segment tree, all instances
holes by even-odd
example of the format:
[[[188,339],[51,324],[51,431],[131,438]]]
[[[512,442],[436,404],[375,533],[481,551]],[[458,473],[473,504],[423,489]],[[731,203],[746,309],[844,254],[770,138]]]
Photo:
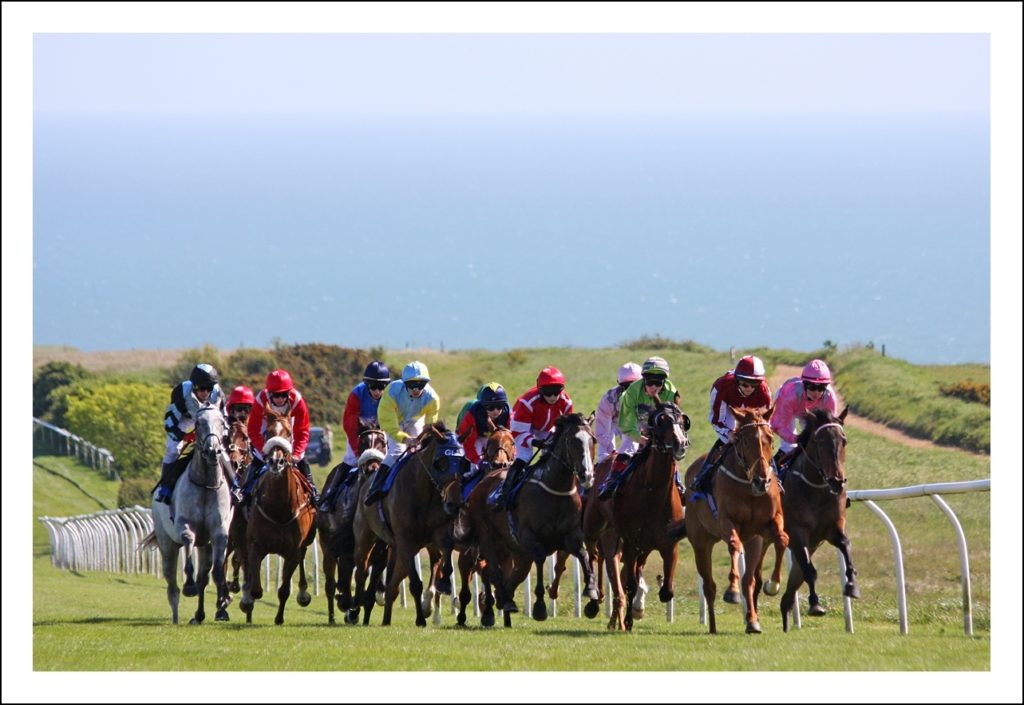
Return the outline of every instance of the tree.
[[[76,382],[89,378],[91,374],[83,366],[65,361],[53,361],[45,364],[36,371],[33,383],[33,417],[46,419],[59,426],[65,426],[66,396],[67,389]]]

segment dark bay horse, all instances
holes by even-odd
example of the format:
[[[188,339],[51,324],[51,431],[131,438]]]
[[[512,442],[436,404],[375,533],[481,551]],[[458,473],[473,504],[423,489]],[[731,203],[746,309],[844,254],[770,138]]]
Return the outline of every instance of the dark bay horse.
[[[674,572],[678,556],[678,538],[670,538],[670,529],[679,525],[684,516],[682,504],[675,485],[677,462],[682,460],[689,446],[687,434],[691,421],[674,403],[660,404],[649,416],[645,434],[649,440],[647,456],[611,500],[591,502],[584,524],[588,545],[599,543],[613,596],[613,610],[608,629],[631,630],[633,625],[633,606],[645,561],[650,551],[657,551],[662,557],[664,576],[658,597],[663,603],[672,600]],[[588,618],[596,615],[592,607],[587,613]]]
[[[167,586],[167,596],[172,612],[172,623],[177,624],[180,592],[177,585],[179,548],[184,547],[186,556],[184,593],[186,597],[198,596],[197,610],[189,623],[200,624],[205,620],[204,596],[211,572],[217,589],[216,621],[228,621],[227,607],[231,600],[227,586],[225,565],[228,533],[232,515],[232,509],[227,478],[231,477],[230,463],[222,444],[226,429],[226,422],[217,404],[195,404],[190,399],[189,410],[196,422],[196,449],[184,473],[178,478],[173,492],[171,506],[153,500],[152,511],[154,530],[141,541],[141,547],[157,544],[161,553],[163,573]],[[194,546],[198,549],[199,558],[198,573],[195,579],[191,550]]]
[[[247,552],[247,512],[241,507],[236,506],[231,523],[229,533],[227,553],[231,556],[232,578],[228,583],[229,591],[236,593],[240,591],[239,572],[244,564]],[[228,442],[227,449],[229,458],[236,477],[241,478],[252,460],[252,450],[246,424],[240,421],[233,421],[228,431]]]
[[[260,572],[260,565],[267,554],[277,554],[283,557],[284,563],[278,595],[278,609],[274,624],[283,625],[285,606],[291,591],[291,580],[295,570],[299,569],[299,593],[296,599],[300,606],[307,606],[311,602],[303,563],[307,547],[314,541],[316,526],[316,510],[311,500],[311,493],[303,477],[292,461],[291,430],[289,417],[275,413],[267,403],[264,408],[266,423],[264,454],[266,469],[255,487],[247,534],[248,551],[245,570],[245,582],[240,607],[246,615],[247,623],[251,623],[254,600],[260,599],[263,594]]]
[[[579,413],[559,417],[545,453],[530,470],[513,508],[507,512],[496,513],[486,506],[486,494],[497,485],[494,474],[485,478],[474,492],[483,495],[471,498],[469,509],[470,520],[479,542],[482,557],[487,561],[486,571],[497,591],[497,599],[502,605],[505,627],[511,626],[510,614],[519,610],[514,601],[515,592],[532,567],[536,566],[538,576],[532,617],[539,621],[546,619],[547,609],[544,600],[543,562],[548,555],[559,550],[566,550],[579,561],[585,576],[587,597],[596,601],[598,597],[594,574],[587,559],[582,529],[579,489],[592,487],[594,477],[593,462],[594,437],[587,420]]]
[[[375,422],[372,426],[360,426],[356,456],[358,460],[366,450],[376,450],[380,458],[374,458],[375,465],[371,468],[358,468],[355,482],[339,489],[333,512],[319,512],[317,518],[318,538],[323,556],[322,562],[325,580],[325,595],[328,605],[328,624],[335,624],[335,600],[338,609],[347,614],[346,619],[347,623],[353,623],[357,616],[351,613],[355,607],[352,601],[352,579],[354,567],[355,536],[353,530],[355,516],[364,482],[380,464],[387,451],[387,436]],[[340,464],[330,471],[332,475],[342,470]],[[340,482],[345,482],[345,478],[336,478]]]
[[[391,623],[393,605],[403,579],[409,577],[410,591],[416,603],[416,626],[426,626],[426,612],[423,602],[423,582],[415,567],[415,556],[426,546],[431,557],[431,576],[437,571],[443,545],[453,517],[461,503],[462,455],[457,440],[441,421],[427,426],[412,444],[415,449],[395,476],[392,488],[383,499],[368,507],[363,505],[360,497],[355,524],[356,602],[364,608],[364,623],[368,623],[373,602],[373,594],[362,586],[372,547],[366,534],[359,531],[364,522],[370,528],[373,538],[382,540],[392,548],[387,569],[388,576],[382,624],[386,626]],[[458,448],[459,456],[448,454],[452,448]]]
[[[471,598],[470,580],[474,572],[480,574],[484,588],[482,595],[478,596],[481,614],[481,625],[487,627],[494,626],[494,598],[490,582],[483,569],[484,563],[481,559],[477,539],[472,532],[471,525],[467,518],[467,535],[461,538],[457,536],[455,547],[459,552],[458,566],[461,580],[457,624],[464,627],[466,620],[466,608]],[[491,468],[487,475],[503,480],[505,472],[516,457],[515,441],[510,431],[504,427],[496,427],[488,419],[492,429],[484,449],[483,458],[489,463]],[[480,484],[472,489],[468,503],[481,484],[493,487],[492,482],[484,483],[482,478]],[[486,492],[480,500],[486,502]]]
[[[772,472],[771,464],[773,435],[768,423],[773,407],[766,411],[731,408],[736,421],[735,438],[727,448],[713,476],[713,498],[717,506],[717,518],[713,513],[706,498],[695,500],[693,489],[686,489],[685,533],[693,548],[696,568],[703,581],[703,589],[708,608],[709,633],[717,633],[714,608],[716,586],[712,574],[712,549],[719,540],[727,542],[731,560],[728,588],[723,596],[724,602],[740,603],[738,562],[740,553],[745,553],[747,561],[742,583],[746,602],[746,633],[761,633],[757,612],[757,600],[762,584],[761,571],[768,540],[786,546],[789,540],[784,528],[783,513],[779,489]],[[688,488],[704,461],[705,456],[701,456],[687,470],[685,482]]]
[[[793,564],[781,602],[784,632],[789,630],[789,619],[795,600],[795,593],[805,580],[808,586],[808,615],[821,616],[827,613],[816,591],[817,571],[810,558],[825,540],[839,549],[846,563],[846,579],[844,595],[851,598],[859,598],[860,594],[850,552],[850,542],[846,532],[845,453],[847,442],[843,426],[848,410],[844,409],[837,417],[825,410],[819,409],[805,414],[803,430],[798,439],[799,453],[786,473],[782,501]],[[785,548],[776,543],[776,561],[771,580],[779,583],[782,558]]]

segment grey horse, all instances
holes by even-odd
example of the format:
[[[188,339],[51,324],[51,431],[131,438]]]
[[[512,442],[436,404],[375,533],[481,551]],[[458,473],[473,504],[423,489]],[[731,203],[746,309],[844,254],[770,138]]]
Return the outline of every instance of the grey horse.
[[[167,596],[172,612],[172,623],[178,624],[179,589],[177,582],[179,548],[184,547],[186,556],[184,593],[186,597],[198,595],[198,607],[190,624],[200,624],[205,620],[204,595],[212,567],[217,593],[216,622],[229,620],[227,607],[231,600],[228,592],[225,567],[228,533],[233,511],[227,479],[233,476],[230,459],[222,443],[226,433],[226,421],[216,404],[190,404],[190,410],[196,421],[196,450],[186,470],[177,480],[170,506],[154,501],[152,507],[154,530],[142,544],[151,545],[155,541],[161,551],[163,572],[167,585]],[[194,580],[191,550],[195,546],[199,553],[198,580]]]

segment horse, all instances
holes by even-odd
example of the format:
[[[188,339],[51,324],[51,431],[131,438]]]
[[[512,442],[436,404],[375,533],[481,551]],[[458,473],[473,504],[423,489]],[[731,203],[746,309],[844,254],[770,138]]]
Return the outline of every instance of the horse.
[[[322,562],[325,580],[325,595],[328,606],[328,624],[335,624],[335,606],[346,615],[346,622],[353,624],[357,618],[358,608],[353,606],[351,581],[353,577],[355,536],[353,531],[354,521],[362,489],[369,474],[358,469],[356,482],[349,487],[340,488],[333,513],[321,512],[317,514],[318,539],[323,557]],[[356,457],[371,448],[386,456],[387,449],[387,436],[374,421],[371,425],[360,424]],[[331,475],[341,471],[342,463],[331,470]],[[345,482],[345,478],[338,478],[338,482]],[[331,482],[330,476],[325,486]]]
[[[253,492],[253,509],[250,513],[247,535],[248,554],[246,559],[245,580],[240,607],[246,615],[247,623],[251,623],[254,601],[262,597],[260,566],[266,554],[279,554],[285,559],[278,596],[278,610],[274,620],[276,625],[283,624],[285,606],[291,591],[291,579],[297,566],[299,570],[299,591],[297,602],[304,607],[311,603],[303,564],[306,548],[314,541],[316,526],[316,510],[311,500],[311,492],[291,458],[291,425],[288,417],[274,412],[266,403],[264,409],[266,421],[265,442],[263,451],[266,467]]]
[[[687,470],[684,520],[685,532],[693,548],[696,568],[703,581],[703,589],[708,608],[709,633],[717,633],[714,606],[716,586],[712,576],[711,556],[714,544],[721,540],[728,544],[730,556],[729,586],[723,596],[724,602],[740,603],[738,562],[740,553],[746,552],[747,560],[742,582],[746,604],[746,633],[762,633],[757,612],[757,598],[762,586],[761,573],[767,538],[787,547],[789,539],[784,529],[783,512],[778,484],[772,478],[772,432],[768,423],[774,407],[767,410],[731,408],[736,424],[734,440],[728,446],[713,475],[713,499],[718,508],[716,518],[706,498],[698,501],[690,485],[707,456],[701,456]]]
[[[678,554],[678,539],[670,536],[670,529],[680,524],[684,514],[681,501],[675,486],[676,463],[684,458],[689,445],[687,434],[691,421],[674,403],[660,404],[649,415],[645,434],[649,440],[649,451],[629,480],[610,501],[592,500],[583,521],[588,546],[597,544],[604,559],[613,597],[613,609],[608,629],[632,631],[634,618],[633,609],[644,564],[649,553],[655,549],[662,557],[664,576],[659,592],[659,598],[664,604],[673,598],[672,586]],[[588,617],[596,616],[597,610],[592,607],[587,612]],[[631,610],[624,610],[627,603],[631,605]]]
[[[848,412],[848,407],[837,416],[824,409],[813,410],[804,415],[805,426],[798,439],[799,452],[786,474],[782,503],[790,548],[794,561],[780,605],[784,632],[789,630],[789,619],[795,600],[795,593],[805,580],[809,586],[808,613],[812,616],[823,616],[826,612],[816,591],[817,571],[811,560],[815,551],[826,540],[839,549],[846,563],[846,581],[843,595],[855,599],[861,597],[850,552],[850,543],[846,530],[845,454],[847,441],[843,426]],[[777,543],[775,564],[771,581],[779,585],[782,559],[785,548]]]
[[[593,457],[594,437],[587,419],[578,413],[564,415],[556,421],[551,440],[541,458],[530,470],[513,508],[502,513],[495,513],[486,504],[486,497],[500,480],[495,474],[484,478],[471,495],[468,514],[479,541],[481,555],[487,562],[486,571],[497,590],[496,598],[502,605],[505,627],[511,627],[511,613],[519,611],[513,599],[516,590],[535,564],[538,576],[532,617],[540,622],[548,618],[544,596],[543,562],[548,555],[558,550],[566,550],[580,562],[586,579],[585,595],[596,602],[598,597],[594,574],[586,557],[581,520],[582,504],[577,487],[590,488],[594,480]]]
[[[143,547],[159,545],[173,624],[178,624],[179,590],[177,580],[179,548],[184,547],[186,556],[184,593],[186,597],[198,596],[198,607],[189,624],[200,624],[205,620],[204,595],[212,567],[214,582],[217,588],[215,621],[229,621],[227,608],[231,600],[227,587],[225,565],[229,526],[232,518],[232,509],[229,488],[224,476],[231,476],[230,462],[222,444],[226,429],[226,422],[218,404],[201,404],[188,400],[189,411],[196,422],[197,449],[184,472],[175,483],[170,506],[153,500],[152,509],[154,529],[142,542]],[[194,579],[191,550],[195,546],[199,551],[198,580]]]
[[[475,539],[470,531],[468,536],[456,540],[455,548],[459,551],[458,565],[461,581],[457,622],[458,626],[464,626],[466,621],[466,608],[471,598],[470,579],[474,572],[480,574],[484,587],[482,594],[478,597],[481,614],[481,624],[485,627],[492,627],[495,621],[493,607],[495,602],[490,582],[483,568],[484,563],[481,558]],[[483,457],[490,465],[491,469],[488,474],[503,478],[505,472],[515,459],[516,455],[515,442],[511,432],[503,426],[496,427],[488,418],[491,430],[484,448]]]
[[[383,499],[367,508],[361,495],[355,522],[356,602],[364,607],[364,624],[368,624],[374,596],[362,587],[373,544],[378,538],[391,546],[387,569],[388,576],[382,624],[387,627],[391,622],[393,605],[403,578],[409,577],[411,594],[416,604],[416,626],[425,627],[430,598],[424,607],[422,580],[415,569],[415,556],[426,546],[431,557],[431,573],[436,572],[441,556],[441,550],[453,516],[461,504],[461,456],[447,455],[444,446],[457,443],[454,436],[441,421],[427,426],[412,444],[415,449],[395,477],[393,487]],[[370,531],[361,531],[366,526]]]
[[[227,553],[231,557],[232,577],[228,584],[230,592],[235,593],[240,592],[239,573],[245,561],[246,553],[247,515],[243,508],[235,508],[229,531]],[[240,477],[245,472],[252,460],[252,450],[246,424],[240,421],[233,421],[228,431],[228,441],[227,452],[236,477]]]

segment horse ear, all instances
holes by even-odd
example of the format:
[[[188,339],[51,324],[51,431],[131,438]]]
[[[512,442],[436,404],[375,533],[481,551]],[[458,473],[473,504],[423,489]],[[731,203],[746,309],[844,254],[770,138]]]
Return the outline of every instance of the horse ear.
[[[769,420],[774,412],[776,407],[775,405],[771,405],[768,409],[768,410],[765,416],[764,415],[764,420]]]
[[[194,419],[196,418],[201,405],[198,400],[192,394],[188,394],[185,399],[186,408],[190,416]]]
[[[684,413],[682,415],[683,429],[688,432],[691,426],[691,421],[689,416]]]
[[[595,413],[593,410],[588,417],[585,418],[587,425],[592,426],[595,418]]]
[[[840,423],[844,423],[849,409],[848,405],[844,407],[844,408],[838,417],[837,417]]]

